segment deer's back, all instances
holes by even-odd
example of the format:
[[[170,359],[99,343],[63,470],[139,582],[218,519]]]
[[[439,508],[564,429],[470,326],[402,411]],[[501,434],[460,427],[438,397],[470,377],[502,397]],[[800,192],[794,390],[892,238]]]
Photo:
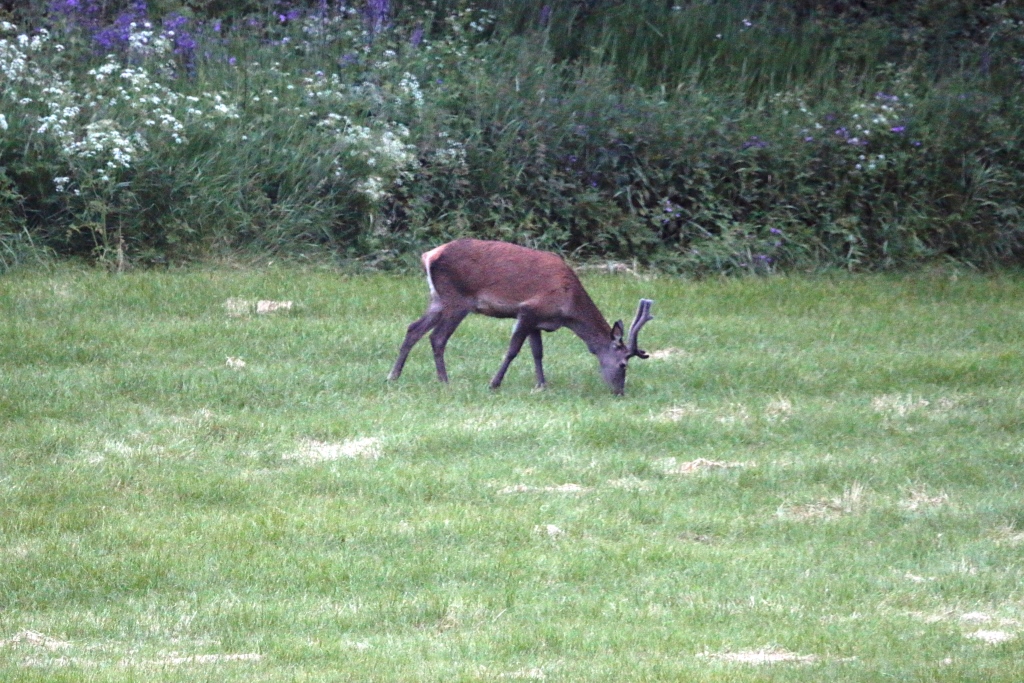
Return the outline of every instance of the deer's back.
[[[423,261],[433,288],[441,299],[455,297],[465,300],[475,312],[498,317],[515,317],[524,303],[543,316],[560,317],[569,312],[578,293],[582,288],[577,277],[560,256],[504,242],[461,239],[440,246],[423,254]]]

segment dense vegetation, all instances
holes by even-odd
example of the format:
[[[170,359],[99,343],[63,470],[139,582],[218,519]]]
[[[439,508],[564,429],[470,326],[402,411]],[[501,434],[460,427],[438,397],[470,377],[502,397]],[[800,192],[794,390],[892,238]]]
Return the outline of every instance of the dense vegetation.
[[[731,272],[813,267],[887,269],[947,258],[982,267],[1019,263],[1024,252],[1024,96],[1024,8],[1010,2],[809,2],[502,1],[228,2],[221,0],[56,0],[5,4],[0,50],[0,269],[47,254],[85,256],[117,268],[243,252],[335,256],[381,267],[397,264],[422,247],[458,235],[504,238],[585,258],[634,259],[676,272]]]

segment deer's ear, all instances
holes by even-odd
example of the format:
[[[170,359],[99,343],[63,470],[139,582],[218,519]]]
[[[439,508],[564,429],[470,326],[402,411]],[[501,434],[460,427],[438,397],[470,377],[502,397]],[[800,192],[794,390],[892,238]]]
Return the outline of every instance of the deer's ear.
[[[615,322],[612,328],[611,336],[612,342],[621,342],[623,337],[624,329],[623,324],[621,320]]]

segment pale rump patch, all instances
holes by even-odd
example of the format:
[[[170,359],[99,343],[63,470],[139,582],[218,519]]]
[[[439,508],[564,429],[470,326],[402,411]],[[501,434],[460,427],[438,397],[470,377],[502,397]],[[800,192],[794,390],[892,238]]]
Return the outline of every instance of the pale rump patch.
[[[813,663],[820,659],[815,655],[802,655],[779,648],[768,648],[759,650],[733,652],[713,653],[706,652],[697,654],[698,657],[721,661],[755,665],[763,665],[779,663]]]
[[[512,485],[503,488],[498,491],[498,494],[529,493],[583,493],[591,490],[590,488],[574,483],[565,483],[565,484],[554,486],[534,486],[522,484]]]
[[[359,438],[347,440],[341,443],[330,443],[309,439],[301,441],[296,451],[283,455],[281,459],[311,463],[349,459],[378,459],[381,454],[381,439],[374,437]]]
[[[421,255],[421,260],[425,270],[429,289],[432,299],[437,296],[437,292],[433,282],[431,271],[431,266],[433,262],[441,253],[445,245],[443,245],[426,252]]]
[[[659,461],[662,469],[665,474],[681,474],[679,475],[692,474],[707,471],[751,467],[757,464],[751,461],[741,462],[716,461],[700,458],[691,461],[683,462],[678,462],[676,458],[670,457]]]

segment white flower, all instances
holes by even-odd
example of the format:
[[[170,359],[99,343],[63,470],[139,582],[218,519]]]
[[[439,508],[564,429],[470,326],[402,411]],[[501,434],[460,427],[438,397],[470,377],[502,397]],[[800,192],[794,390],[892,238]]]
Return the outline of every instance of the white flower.
[[[8,123],[4,115],[0,113],[0,131],[8,131]]]

